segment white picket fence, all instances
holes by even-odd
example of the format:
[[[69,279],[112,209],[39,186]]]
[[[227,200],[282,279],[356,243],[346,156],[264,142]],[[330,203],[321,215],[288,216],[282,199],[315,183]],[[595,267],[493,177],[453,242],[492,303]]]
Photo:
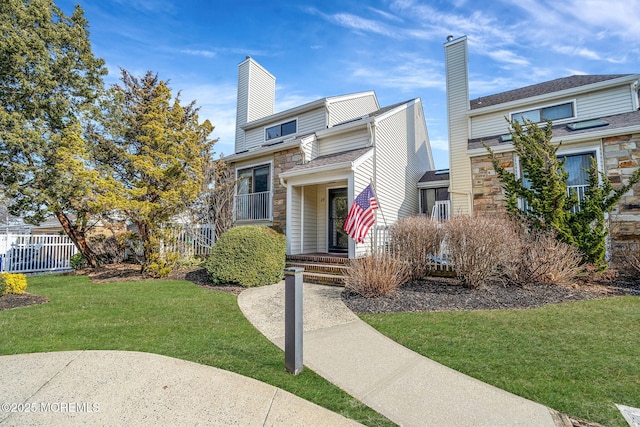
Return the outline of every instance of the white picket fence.
[[[204,257],[208,255],[213,247],[215,240],[214,227],[207,225],[179,225],[170,229],[170,236],[169,241],[172,243],[163,243],[163,250],[170,252],[177,252],[182,256],[189,256]]]
[[[444,242],[440,246],[438,253],[424,253],[424,263],[428,269],[435,272],[444,273],[454,272],[453,264],[450,262]],[[374,230],[375,235],[374,240],[377,251],[384,251],[393,255],[397,255],[398,249],[393,247],[390,243],[389,226],[376,226]]]
[[[77,251],[76,247],[68,236],[54,235],[5,234],[0,236],[0,272],[23,273],[38,273],[71,270],[70,259]]]

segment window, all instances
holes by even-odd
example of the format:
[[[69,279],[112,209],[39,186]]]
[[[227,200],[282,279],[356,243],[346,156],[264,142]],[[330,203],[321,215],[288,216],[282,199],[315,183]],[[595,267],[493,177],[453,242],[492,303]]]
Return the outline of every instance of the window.
[[[569,192],[577,194],[579,203],[584,199],[585,193],[588,187],[589,174],[589,170],[591,166],[591,160],[596,157],[594,152],[590,152],[586,153],[565,155],[558,155],[559,160],[565,159],[564,167],[568,174],[567,185]],[[530,185],[526,175],[523,178],[523,184],[527,187]],[[574,206],[571,211],[574,213],[579,210],[579,206]],[[523,206],[523,211],[527,208]]]
[[[428,215],[437,218],[441,220],[448,219],[449,215],[448,209],[449,205],[449,198],[448,185],[447,187],[443,187],[420,189],[420,213]]]
[[[238,171],[238,194],[249,194],[269,191],[270,185],[270,181],[269,177],[270,173],[270,165],[262,165],[252,168],[243,169]]]
[[[234,216],[235,221],[242,221],[269,220],[271,217],[271,185],[270,172],[271,166],[267,164],[254,167],[242,169],[238,170],[237,193],[235,197]]]
[[[296,133],[297,129],[297,123],[296,119],[291,121],[287,122],[266,128],[265,136],[265,140],[268,140]]]
[[[568,118],[572,118],[574,114],[573,102],[563,104],[534,109],[511,114],[511,119],[519,122],[520,123],[524,123],[525,119],[537,123],[547,120],[556,120]]]

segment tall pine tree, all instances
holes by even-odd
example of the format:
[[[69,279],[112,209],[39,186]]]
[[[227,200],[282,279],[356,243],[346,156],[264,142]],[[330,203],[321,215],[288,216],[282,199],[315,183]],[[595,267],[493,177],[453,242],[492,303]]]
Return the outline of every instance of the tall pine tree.
[[[106,74],[103,61],[93,56],[89,39],[88,23],[78,5],[71,16],[67,16],[50,0],[3,0],[0,5],[0,106],[0,186],[10,201],[9,210],[11,214],[22,217],[27,223],[38,224],[51,214],[58,218],[64,230],[92,266],[97,266],[97,258],[86,242],[86,235],[91,227],[93,189],[100,186],[98,173],[85,167],[89,159],[80,124],[81,118],[93,104],[102,88],[102,76]]]

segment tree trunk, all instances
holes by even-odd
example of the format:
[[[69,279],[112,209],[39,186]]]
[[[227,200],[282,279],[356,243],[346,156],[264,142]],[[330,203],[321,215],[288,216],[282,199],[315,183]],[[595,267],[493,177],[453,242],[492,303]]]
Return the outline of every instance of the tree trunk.
[[[90,267],[95,268],[99,267],[99,262],[97,256],[89,246],[86,241],[85,231],[72,224],[63,212],[54,212],[65,232],[70,238],[79,251],[86,259]]]

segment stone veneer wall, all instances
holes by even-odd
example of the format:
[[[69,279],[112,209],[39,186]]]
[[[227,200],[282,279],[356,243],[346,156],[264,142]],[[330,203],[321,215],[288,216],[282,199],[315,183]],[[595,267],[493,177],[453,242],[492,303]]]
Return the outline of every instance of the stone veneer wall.
[[[640,166],[640,134],[634,134],[612,137],[603,139],[605,169],[607,176],[615,188],[625,184],[634,171]],[[487,214],[505,211],[503,191],[489,155],[471,158],[473,202],[474,211],[480,214]],[[611,214],[610,233],[613,253],[628,248],[629,243],[640,247],[640,183],[634,188],[624,195],[618,205]],[[514,153],[501,153],[496,155],[502,166],[513,171],[514,163]]]
[[[472,179],[473,207],[474,211],[481,215],[499,212],[506,212],[504,200],[505,199],[501,184],[492,162],[491,157],[489,155],[481,157],[471,157]],[[514,153],[497,153],[496,156],[502,166],[508,170],[513,172],[514,162]]]
[[[640,159],[640,134],[632,134],[613,137],[603,139],[605,168],[608,177],[614,187],[618,187],[628,182],[629,178],[639,165]],[[628,242],[633,241],[637,244],[640,239],[640,183],[622,197],[618,205],[611,214],[611,235],[614,253],[617,248],[622,249]]]
[[[285,187],[281,185],[279,177],[280,173],[287,171],[298,165],[302,164],[304,159],[303,153],[299,147],[289,149],[274,153],[273,202],[273,226],[279,229],[284,233],[286,230],[286,199],[287,191]]]

